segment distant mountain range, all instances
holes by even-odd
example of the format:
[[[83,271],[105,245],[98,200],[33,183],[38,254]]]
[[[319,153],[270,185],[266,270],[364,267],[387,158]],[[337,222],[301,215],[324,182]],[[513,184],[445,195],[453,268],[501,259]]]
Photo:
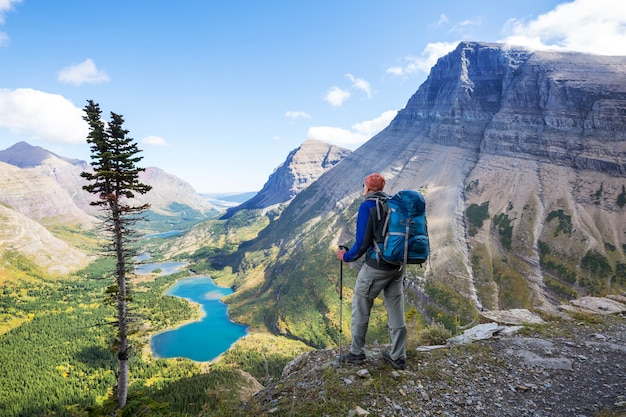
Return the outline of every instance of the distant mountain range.
[[[86,162],[62,157],[42,148],[20,142],[7,149],[0,151],[0,206],[4,212],[4,218],[12,218],[10,227],[3,227],[0,233],[0,250],[12,249],[27,255],[41,265],[54,272],[66,272],[85,265],[90,258],[53,235],[49,230],[62,226],[71,229],[88,230],[99,224],[97,209],[89,204],[93,196],[82,189],[86,182],[79,174],[91,168]],[[155,231],[187,226],[219,213],[218,209],[196,193],[190,185],[178,178],[156,167],[149,167],[139,175],[142,181],[154,187],[148,194],[135,198],[138,204],[149,203],[151,207],[148,216],[152,221],[147,223]]]
[[[0,152],[0,208],[4,213],[3,218],[11,218],[11,227],[4,227],[0,233],[0,250],[10,248],[36,258],[40,264],[57,272],[65,272],[84,265],[90,258],[53,235],[47,228],[59,226],[89,230],[98,224],[97,211],[90,203],[94,197],[81,188],[87,183],[80,177],[80,173],[91,169],[87,162],[60,156],[41,147],[20,142]],[[315,180],[326,170],[337,162],[346,152],[318,141],[310,141],[292,152],[288,159],[291,166],[286,170],[279,167],[267,183],[276,182],[269,191],[222,195],[198,194],[187,182],[156,167],[147,167],[140,175],[140,180],[153,187],[149,193],[135,196],[135,204],[150,203],[150,209],[146,217],[150,221],[137,226],[146,227],[146,232],[160,232],[175,229],[186,229],[202,220],[222,214],[226,209],[239,210],[254,205],[260,195],[262,201],[276,203],[283,202]],[[280,172],[286,172],[283,179]]]

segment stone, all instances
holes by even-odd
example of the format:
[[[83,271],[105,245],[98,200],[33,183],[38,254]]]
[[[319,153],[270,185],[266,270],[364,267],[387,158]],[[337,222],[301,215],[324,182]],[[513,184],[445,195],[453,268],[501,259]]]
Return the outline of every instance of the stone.
[[[513,325],[520,325],[525,323],[536,324],[542,324],[546,322],[536,313],[533,313],[526,309],[512,309],[508,310],[503,310],[483,311],[478,314],[485,319],[491,320],[500,324]]]
[[[362,378],[371,378],[371,376],[370,372],[366,369],[361,369],[357,371],[356,375]]]
[[[570,304],[592,313],[605,315],[610,314],[617,314],[626,312],[626,306],[620,302],[610,298],[604,297],[594,297],[588,296],[575,300],[571,300]]]

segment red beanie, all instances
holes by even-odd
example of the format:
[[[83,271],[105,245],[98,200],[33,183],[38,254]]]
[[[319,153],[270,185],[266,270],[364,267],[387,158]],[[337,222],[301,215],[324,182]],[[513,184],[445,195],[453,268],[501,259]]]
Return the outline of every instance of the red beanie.
[[[367,188],[371,191],[382,191],[386,185],[386,181],[382,175],[378,173],[372,173],[366,177],[364,183]]]

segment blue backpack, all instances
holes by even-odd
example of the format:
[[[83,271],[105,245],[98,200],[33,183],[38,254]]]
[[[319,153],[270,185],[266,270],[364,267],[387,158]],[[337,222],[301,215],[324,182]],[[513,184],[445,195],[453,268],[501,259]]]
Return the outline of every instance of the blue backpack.
[[[427,260],[430,252],[426,215],[426,203],[422,194],[412,190],[403,190],[390,197],[379,194],[373,197],[381,208],[377,212],[381,214],[374,223],[374,251],[369,255],[378,260],[383,260],[391,264],[401,265],[412,264],[422,264]]]

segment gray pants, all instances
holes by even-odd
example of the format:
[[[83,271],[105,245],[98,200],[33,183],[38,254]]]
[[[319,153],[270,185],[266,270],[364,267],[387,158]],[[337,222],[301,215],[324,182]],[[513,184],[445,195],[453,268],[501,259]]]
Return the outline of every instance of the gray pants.
[[[386,309],[391,343],[390,356],[394,361],[400,358],[406,359],[406,348],[407,332],[404,314],[404,303],[402,274],[401,270],[386,271],[373,268],[364,263],[356,280],[352,305],[351,329],[352,337],[350,352],[356,355],[364,353],[365,339],[369,323],[370,313],[375,298],[383,291],[384,303]]]

